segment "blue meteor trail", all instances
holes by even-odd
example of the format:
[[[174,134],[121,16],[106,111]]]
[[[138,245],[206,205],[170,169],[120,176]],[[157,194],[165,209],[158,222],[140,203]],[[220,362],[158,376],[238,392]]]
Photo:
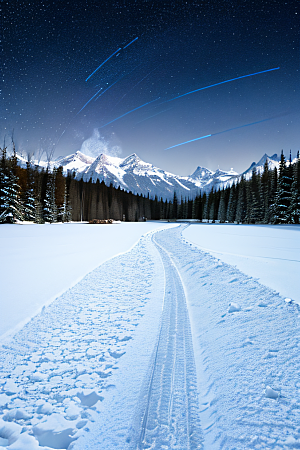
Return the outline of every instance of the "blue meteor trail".
[[[117,53],[122,49],[120,48],[118,48],[114,53],[107,58],[104,62],[100,64],[101,65],[97,67],[91,75],[89,75],[89,76],[85,81],[87,82],[101,67]]]
[[[102,89],[102,88],[96,92],[97,93],[93,95],[89,100],[81,109],[76,115],[77,115],[90,103],[93,99],[94,98],[97,96]]]
[[[96,101],[106,92],[119,81],[123,78],[123,76],[121,77],[112,84],[99,95],[95,100]]]
[[[210,133],[209,135],[207,135],[197,138],[191,140],[178,144],[175,145],[167,148],[165,150],[171,149],[179,146],[184,145],[188,143],[192,142],[212,136]]]
[[[249,77],[260,74],[272,71],[278,70],[281,68],[280,67],[274,68],[258,72],[242,76],[227,80],[217,83],[207,86],[194,90],[165,101],[161,104],[169,102],[188,95],[213,87],[223,84],[238,80],[244,78]]]
[[[152,118],[165,112],[170,110],[171,109],[173,108],[169,108],[167,109],[166,109],[157,113],[146,118],[140,121],[135,124],[136,125]]]
[[[212,134],[211,136],[219,135],[220,134],[231,131],[237,129],[254,125],[267,121],[272,120],[278,117],[280,117],[283,115],[279,115],[277,116],[276,116],[269,118],[258,121],[243,125],[235,127],[219,132]]]
[[[154,71],[160,66],[158,66],[156,67],[145,76],[138,82],[129,90],[128,90],[116,104],[115,106],[121,102],[126,95],[130,92],[144,80]]]
[[[278,117],[280,117],[283,115],[277,115],[279,116],[274,116],[269,118],[254,122],[248,124],[242,125],[225,130],[215,133],[207,135],[197,138],[169,147],[164,150],[167,150],[173,148],[192,142],[209,137],[215,136],[221,134],[234,130],[241,128],[250,126],[254,125],[271,120],[272,120]]]
[[[139,38],[137,37],[130,42],[124,47],[122,48],[124,49],[128,47],[129,46]]]
[[[158,97],[158,98],[152,101],[146,103],[138,107],[133,109],[111,121],[100,127],[98,128],[102,128],[112,123],[133,112],[143,107],[160,99],[160,97]]]

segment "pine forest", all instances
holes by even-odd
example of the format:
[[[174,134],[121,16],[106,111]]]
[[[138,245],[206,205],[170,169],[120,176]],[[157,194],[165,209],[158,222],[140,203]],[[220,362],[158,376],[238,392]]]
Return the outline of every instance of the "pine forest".
[[[249,180],[241,176],[237,182],[218,190],[212,189],[209,193],[201,192],[193,199],[184,198],[178,199],[175,191],[172,201],[138,195],[117,188],[112,185],[106,186],[104,181],[94,183],[75,179],[75,173],[68,173],[65,177],[62,167],[55,168],[51,171],[49,167],[45,169],[34,165],[28,160],[25,167],[19,167],[14,145],[12,156],[8,157],[4,145],[0,161],[0,223],[13,223],[18,220],[39,223],[48,223],[78,221],[92,221],[96,219],[108,219],[132,221],[155,220],[195,219],[203,222],[277,224],[293,223],[298,225],[300,218],[300,164],[299,151],[295,161],[292,164],[291,155],[287,162],[282,151],[278,169],[270,170],[266,161],[262,174],[253,171]]]

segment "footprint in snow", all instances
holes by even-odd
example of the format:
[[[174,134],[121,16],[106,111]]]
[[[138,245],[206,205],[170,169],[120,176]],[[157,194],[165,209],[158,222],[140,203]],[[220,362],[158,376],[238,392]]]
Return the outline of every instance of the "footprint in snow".
[[[242,347],[249,346],[247,345],[252,345],[255,343],[249,338],[245,339],[245,340],[242,345]]]
[[[229,283],[233,283],[239,281],[238,278],[234,278],[230,280]]]
[[[241,309],[240,305],[239,305],[236,303],[231,303],[229,304],[228,313],[232,313],[241,311]]]
[[[260,307],[264,307],[262,308],[267,307],[268,307],[268,304],[262,301],[260,301],[257,306]]]
[[[130,336],[126,336],[124,337],[120,339],[119,338],[119,342],[122,342],[127,341],[132,339],[132,337]]]
[[[116,359],[117,359],[124,355],[126,352],[122,352],[118,353],[119,352],[113,352],[109,350],[109,352],[110,356]]]
[[[280,392],[276,391],[269,386],[267,386],[265,390],[265,394],[266,398],[268,398],[276,400],[280,396]]]

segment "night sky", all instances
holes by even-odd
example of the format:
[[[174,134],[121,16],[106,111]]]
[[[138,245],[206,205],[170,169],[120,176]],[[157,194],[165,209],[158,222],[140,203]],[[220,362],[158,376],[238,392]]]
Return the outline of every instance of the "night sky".
[[[199,164],[214,170],[218,168],[242,171],[264,154],[280,153],[282,148],[287,156],[291,148],[293,156],[300,147],[299,70],[300,66],[299,37],[299,7],[297,1],[171,1],[77,1],[5,0],[0,3],[1,17],[2,86],[0,112],[0,139],[10,143],[13,129],[17,150],[24,155],[40,149],[55,150],[54,158],[82,149],[95,155],[101,151],[123,157],[135,152],[144,160],[171,172],[182,175],[191,174]],[[203,136],[208,137],[175,147],[171,147]]]

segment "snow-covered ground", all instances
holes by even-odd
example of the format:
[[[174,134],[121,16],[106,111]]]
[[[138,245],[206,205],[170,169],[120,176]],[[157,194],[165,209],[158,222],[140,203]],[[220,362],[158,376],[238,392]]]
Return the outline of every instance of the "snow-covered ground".
[[[159,227],[169,225],[152,222],[144,223],[125,223],[109,225],[90,225],[83,223],[33,225],[0,225],[0,277],[1,295],[0,337],[8,333],[24,324],[45,305],[49,303],[105,261],[118,254],[127,251],[137,242],[141,235]]]
[[[259,280],[263,284],[275,290],[284,296],[293,299],[300,305],[300,284],[299,280],[300,262],[300,225],[242,225],[220,224],[193,224],[184,230],[184,236],[190,241],[198,245],[203,251],[208,252],[222,261],[235,266],[244,273]]]
[[[48,304],[13,336],[7,337],[0,352],[0,447],[15,450],[61,449],[86,450],[180,449],[199,450],[289,449],[300,448],[299,346],[300,330],[299,306],[272,289],[248,274],[212,255],[211,250],[227,253],[230,226],[183,225],[176,227],[167,225],[160,231],[161,224],[148,224],[127,224],[127,235],[133,235],[132,242],[120,249],[121,238],[111,254],[120,253],[110,259],[107,253],[101,266],[94,258],[92,268],[84,267],[77,285],[74,277],[63,294]],[[231,253],[248,256],[265,256],[282,259],[282,253],[265,244],[266,250],[261,249],[262,229],[269,232],[278,246],[292,238],[297,248],[298,228],[268,227],[232,227],[238,237],[231,239]],[[198,233],[213,235],[212,242],[224,234],[226,229],[227,244],[221,238],[217,249],[206,239],[208,251],[203,249]],[[17,226],[11,226],[11,249],[16,259],[22,252],[19,240],[13,240],[13,233],[20,233]],[[80,227],[94,228],[78,224],[69,235],[77,245],[85,234]],[[43,246],[48,232],[49,240],[47,255],[51,254],[50,238],[54,228],[64,230],[63,226],[48,226],[44,237],[40,236],[39,245]],[[55,261],[55,247],[64,245],[59,230],[51,242]],[[55,287],[56,280],[53,261],[47,276]],[[106,236],[105,246],[112,239],[119,239],[116,235]],[[1,295],[1,306],[12,309]],[[95,226],[95,235],[107,226]],[[86,254],[92,258],[94,245]],[[283,268],[280,276],[287,278]],[[188,237],[198,244],[190,243]]]

